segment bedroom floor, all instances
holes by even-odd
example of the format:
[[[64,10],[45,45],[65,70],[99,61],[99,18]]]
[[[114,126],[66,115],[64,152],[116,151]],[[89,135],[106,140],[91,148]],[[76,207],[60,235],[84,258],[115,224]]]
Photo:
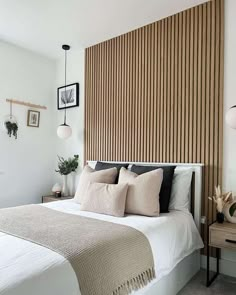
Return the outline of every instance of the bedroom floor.
[[[234,278],[227,276],[223,275],[219,275],[209,288],[206,288],[205,284],[206,282],[206,274],[205,270],[201,270],[182,290],[177,294],[180,295],[235,295],[236,293],[236,278]]]

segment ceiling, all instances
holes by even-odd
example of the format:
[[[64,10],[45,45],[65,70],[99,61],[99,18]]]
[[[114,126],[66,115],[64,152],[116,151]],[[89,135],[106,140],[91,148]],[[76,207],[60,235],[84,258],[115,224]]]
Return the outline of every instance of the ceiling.
[[[14,44],[52,58],[56,58],[61,55],[61,47],[62,43],[71,45],[72,50],[82,49],[138,28],[170,15],[207,1],[205,0],[0,0],[0,39]]]

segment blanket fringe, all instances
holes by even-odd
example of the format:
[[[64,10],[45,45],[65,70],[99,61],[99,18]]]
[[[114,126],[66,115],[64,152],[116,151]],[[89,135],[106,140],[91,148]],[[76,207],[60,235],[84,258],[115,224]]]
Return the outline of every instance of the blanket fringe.
[[[115,291],[113,291],[112,295],[128,295],[133,291],[135,291],[144,287],[156,277],[154,268],[151,268],[146,271],[140,274],[136,277],[131,279],[118,287]]]

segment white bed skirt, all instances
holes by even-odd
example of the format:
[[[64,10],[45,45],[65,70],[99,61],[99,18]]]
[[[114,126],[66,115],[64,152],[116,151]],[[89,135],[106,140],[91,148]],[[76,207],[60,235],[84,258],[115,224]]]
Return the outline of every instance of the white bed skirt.
[[[189,281],[200,269],[200,250],[198,250],[186,257],[180,262],[176,266],[170,273],[162,278],[158,281],[150,284],[146,287],[142,289],[138,292],[136,290],[135,295],[155,295],[159,294],[164,295],[176,295]]]

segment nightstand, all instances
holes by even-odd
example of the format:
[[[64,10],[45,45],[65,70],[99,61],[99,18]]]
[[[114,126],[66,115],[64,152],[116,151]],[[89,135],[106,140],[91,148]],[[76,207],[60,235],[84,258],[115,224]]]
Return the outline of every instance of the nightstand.
[[[64,197],[56,197],[53,195],[49,195],[45,196],[42,196],[42,203],[53,202],[55,201],[66,200],[74,198],[72,196]]]
[[[235,250],[236,252],[236,224],[225,222],[221,224],[217,222],[215,222],[209,226],[208,231],[207,252],[207,287],[209,287],[214,280],[215,280],[219,273],[219,268],[220,250],[222,249],[226,249]],[[216,248],[217,269],[216,272],[212,278],[210,280],[210,247],[212,247]]]

